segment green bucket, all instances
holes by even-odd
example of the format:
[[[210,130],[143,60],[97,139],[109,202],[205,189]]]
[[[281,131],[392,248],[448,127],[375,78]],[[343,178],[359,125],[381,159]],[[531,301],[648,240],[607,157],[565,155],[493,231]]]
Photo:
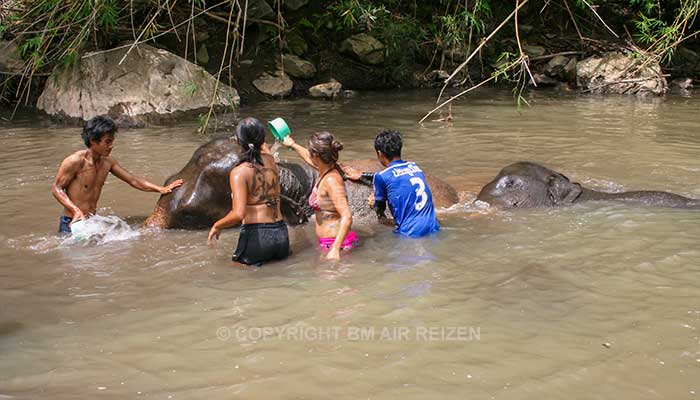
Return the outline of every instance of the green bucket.
[[[278,141],[282,142],[286,136],[288,136],[291,132],[287,124],[282,117],[278,117],[268,122],[268,125],[272,134]]]

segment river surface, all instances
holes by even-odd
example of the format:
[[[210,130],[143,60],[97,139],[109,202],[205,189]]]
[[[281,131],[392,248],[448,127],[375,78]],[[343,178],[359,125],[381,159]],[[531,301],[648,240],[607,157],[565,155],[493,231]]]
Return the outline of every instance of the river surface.
[[[610,191],[654,189],[700,198],[700,99],[672,96],[661,99],[607,98],[548,92],[530,94],[531,107],[519,114],[509,92],[483,90],[454,104],[452,122],[416,122],[434,105],[435,95],[428,92],[365,94],[339,102],[300,100],[263,103],[241,108],[241,114],[266,120],[283,115],[301,143],[314,131],[331,130],[346,144],[340,158],[370,158],[374,134],[382,127],[400,129],[405,136],[404,157],[445,178],[461,192],[462,203],[438,214],[443,227],[437,237],[418,240],[401,239],[382,227],[358,224],[362,246],[334,264],[320,260],[311,225],[292,229],[293,258],[261,268],[233,268],[228,261],[239,236],[236,229],[225,231],[214,248],[207,248],[205,231],[141,231],[138,226],[153,209],[158,195],[136,191],[112,176],[107,179],[97,213],[123,224],[101,239],[72,244],[55,237],[61,208],[49,190],[61,159],[83,147],[77,128],[56,125],[30,114],[0,125],[0,399],[150,398],[157,399],[306,398],[371,399],[691,399],[700,397],[700,212],[605,202],[587,203],[564,208],[488,212],[471,204],[479,188],[507,164],[520,160],[537,161],[591,188]],[[195,133],[196,122],[172,127],[126,130],[118,133],[113,155],[126,169],[159,183],[181,168],[205,138]],[[281,159],[297,160],[294,154],[282,149]]]

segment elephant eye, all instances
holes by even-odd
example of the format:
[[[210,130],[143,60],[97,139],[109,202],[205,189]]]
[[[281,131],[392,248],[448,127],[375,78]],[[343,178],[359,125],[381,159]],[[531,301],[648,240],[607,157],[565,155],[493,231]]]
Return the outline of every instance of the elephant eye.
[[[511,188],[515,187],[519,187],[522,186],[522,182],[519,178],[513,177],[511,177],[508,181],[507,187]]]
[[[509,176],[507,176],[502,178],[499,182],[497,186],[502,189],[512,188],[516,186],[517,182],[516,179],[513,178]]]

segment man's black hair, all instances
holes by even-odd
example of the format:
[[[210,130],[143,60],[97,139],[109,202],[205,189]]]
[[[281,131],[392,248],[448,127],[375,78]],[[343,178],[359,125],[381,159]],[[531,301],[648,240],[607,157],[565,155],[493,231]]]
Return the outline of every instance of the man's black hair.
[[[375,139],[374,146],[376,151],[380,151],[382,153],[390,160],[401,157],[402,143],[402,136],[400,132],[395,130],[382,130],[377,135]]]
[[[118,128],[112,119],[106,116],[97,116],[86,122],[81,135],[87,148],[89,148],[91,140],[99,142],[105,134],[110,134],[112,135],[116,133]]]

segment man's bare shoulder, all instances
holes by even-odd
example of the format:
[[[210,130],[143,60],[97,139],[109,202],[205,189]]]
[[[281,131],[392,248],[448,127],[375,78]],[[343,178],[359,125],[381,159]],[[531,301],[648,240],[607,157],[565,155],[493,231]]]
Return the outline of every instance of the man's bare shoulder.
[[[102,157],[103,161],[108,168],[110,169],[114,166],[119,164],[118,163],[115,158],[113,158],[110,154],[109,156]]]
[[[62,166],[78,168],[84,163],[85,159],[85,154],[88,150],[79,150],[66,157],[62,162]]]

